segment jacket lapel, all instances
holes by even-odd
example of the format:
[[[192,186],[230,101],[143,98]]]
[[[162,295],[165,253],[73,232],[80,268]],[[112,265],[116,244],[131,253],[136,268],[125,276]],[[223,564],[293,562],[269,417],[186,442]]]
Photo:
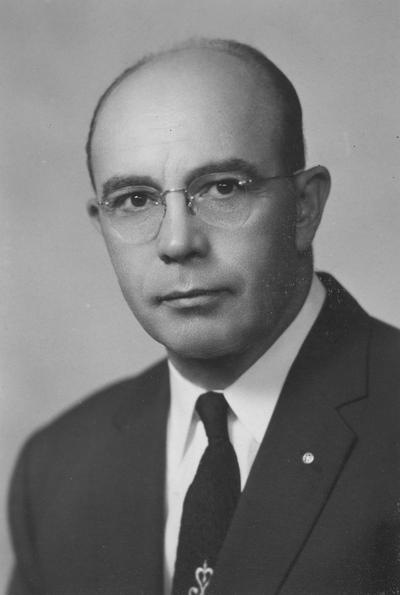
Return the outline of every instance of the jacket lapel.
[[[123,584],[118,585],[121,593],[145,593],[149,595],[159,595],[163,590],[163,554],[164,504],[166,423],[169,405],[169,387],[167,364],[163,363],[154,369],[153,373],[145,376],[147,383],[143,386],[135,386],[136,397],[130,396],[119,410],[114,420],[118,434],[118,453],[115,462],[115,482],[111,508],[107,515],[110,520],[115,519],[115,524],[110,531],[110,538],[114,540],[118,536],[118,555],[115,560],[116,576],[124,577]]]
[[[323,277],[329,294],[321,313],[292,367],[247,482],[217,565],[211,587],[212,593],[219,594],[276,593],[284,582],[311,532],[352,451],[357,439],[355,430],[361,410],[360,403],[366,393],[366,353],[368,329],[368,318],[354,301],[332,278]]]

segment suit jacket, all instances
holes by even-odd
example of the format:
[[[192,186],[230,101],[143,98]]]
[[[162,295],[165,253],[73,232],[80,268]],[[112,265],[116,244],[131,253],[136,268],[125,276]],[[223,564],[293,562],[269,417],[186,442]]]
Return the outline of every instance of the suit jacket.
[[[400,433],[399,374],[400,332],[369,317],[331,277],[321,276],[328,290],[327,300],[290,371],[241,498],[218,561],[209,593],[216,595],[326,595],[373,595],[400,592]],[[110,386],[73,409],[29,439],[16,466],[10,500],[10,516],[17,564],[9,588],[9,595],[153,595],[162,593],[166,419],[169,405],[168,370],[163,361],[136,378]],[[310,464],[303,463],[303,453],[312,452],[315,460]]]

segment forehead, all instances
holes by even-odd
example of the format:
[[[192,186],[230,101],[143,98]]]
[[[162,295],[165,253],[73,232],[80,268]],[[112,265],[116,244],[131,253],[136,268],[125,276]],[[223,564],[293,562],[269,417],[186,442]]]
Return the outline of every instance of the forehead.
[[[252,161],[262,167],[274,167],[276,157],[276,141],[279,135],[279,122],[276,96],[273,88],[266,79],[261,83],[253,68],[235,56],[210,50],[189,50],[160,58],[154,63],[149,63],[125,79],[110,95],[100,111],[92,141],[93,170],[96,179],[140,169],[140,173],[161,177],[170,169],[198,167],[203,162],[239,158]]]

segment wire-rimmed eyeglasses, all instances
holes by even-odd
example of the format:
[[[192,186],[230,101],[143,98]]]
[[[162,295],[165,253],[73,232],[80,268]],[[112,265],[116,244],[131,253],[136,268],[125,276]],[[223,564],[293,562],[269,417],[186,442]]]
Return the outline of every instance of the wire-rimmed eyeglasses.
[[[161,191],[153,187],[142,185],[123,187],[97,200],[99,206],[112,227],[124,241],[137,244],[149,241],[157,236],[166,211],[166,198],[169,193],[184,193],[187,207],[190,213],[197,216],[206,224],[222,228],[235,229],[244,224],[252,211],[254,203],[252,199],[258,195],[265,193],[266,185],[271,181],[295,176],[299,171],[290,174],[265,177],[258,180],[254,180],[239,172],[223,172],[207,174],[196,178],[185,187],[168,189]]]

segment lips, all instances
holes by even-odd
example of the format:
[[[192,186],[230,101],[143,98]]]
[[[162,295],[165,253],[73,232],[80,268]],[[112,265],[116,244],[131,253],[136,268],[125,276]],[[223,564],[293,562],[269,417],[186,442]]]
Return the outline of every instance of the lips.
[[[198,288],[185,291],[173,291],[162,296],[159,301],[164,303],[173,307],[193,307],[207,305],[218,299],[225,290],[223,289],[213,289]]]
[[[179,299],[187,299],[194,298],[199,296],[208,295],[212,295],[220,292],[220,290],[198,289],[194,289],[187,291],[176,291],[169,293],[161,298],[161,301],[169,301]]]

